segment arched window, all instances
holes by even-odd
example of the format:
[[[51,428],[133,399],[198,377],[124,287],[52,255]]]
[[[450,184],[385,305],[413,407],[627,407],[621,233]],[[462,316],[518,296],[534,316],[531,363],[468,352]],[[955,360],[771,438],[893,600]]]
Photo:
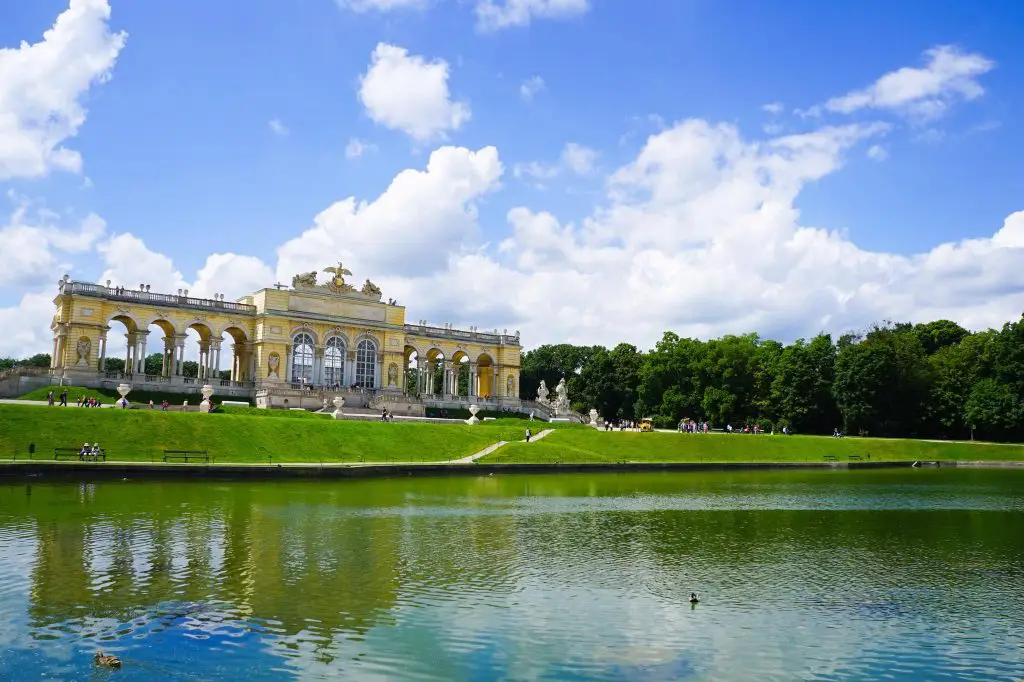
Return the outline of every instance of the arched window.
[[[292,364],[292,371],[291,382],[300,382],[304,379],[308,382],[312,381],[313,376],[314,354],[314,342],[312,336],[306,333],[300,333],[293,338]]]
[[[370,340],[364,339],[358,343],[356,351],[356,358],[355,381],[356,385],[366,388],[374,388],[376,375],[377,355],[376,345]]]
[[[329,385],[339,384],[344,385],[344,361],[346,348],[342,338],[336,336],[330,338],[326,345],[324,353],[324,382]]]

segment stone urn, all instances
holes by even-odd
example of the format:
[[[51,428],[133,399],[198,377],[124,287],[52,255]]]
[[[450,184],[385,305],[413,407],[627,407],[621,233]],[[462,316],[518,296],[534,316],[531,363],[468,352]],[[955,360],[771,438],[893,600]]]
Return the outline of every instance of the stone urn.
[[[594,426],[598,426],[597,417],[598,419],[598,411],[595,409],[591,409],[589,412],[590,420],[589,425]]]
[[[480,409],[477,405],[474,404],[469,406],[470,418],[466,419],[465,422],[471,425],[475,425],[480,423],[480,420],[476,416]]]
[[[117,391],[123,400],[131,390],[132,386],[126,383],[120,383],[116,388]]]
[[[344,405],[345,401],[344,397],[340,396],[335,396],[332,401],[335,409],[333,415],[336,420],[342,419],[344,415],[342,409]]]
[[[200,404],[200,412],[205,413],[209,413],[212,407],[212,404],[210,399],[213,393],[213,386],[206,384],[201,387],[201,392],[203,399]]]

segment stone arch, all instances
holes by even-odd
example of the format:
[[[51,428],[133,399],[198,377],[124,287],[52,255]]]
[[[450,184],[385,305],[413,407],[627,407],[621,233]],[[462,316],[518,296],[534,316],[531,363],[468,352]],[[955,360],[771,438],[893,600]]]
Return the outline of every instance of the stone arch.
[[[165,315],[156,315],[149,318],[144,328],[147,328],[154,325],[158,326],[165,335],[171,337],[178,335],[180,333],[177,325]]]
[[[289,336],[293,343],[296,336],[302,333],[310,335],[314,344],[319,344],[319,336],[311,325],[297,325],[291,329]]]
[[[410,395],[418,395],[424,391],[423,380],[420,370],[420,362],[423,357],[421,353],[417,347],[408,342],[403,347],[404,383],[405,392]]]
[[[177,340],[182,333],[176,323],[163,314],[155,314],[150,317],[143,332],[146,332],[146,340],[145,353],[146,357],[142,358],[146,375],[168,378],[176,374],[178,370],[177,361]],[[159,366],[155,367],[147,363],[148,356],[161,355]],[[162,337],[155,334],[149,329],[155,325],[162,334]]]
[[[229,324],[214,334],[216,338],[222,338],[225,333],[231,336],[234,343],[246,343],[248,340],[248,335],[245,329],[235,324]]]
[[[105,325],[109,326],[110,322],[116,321],[125,326],[127,333],[132,333],[143,328],[133,314],[127,311],[116,311],[108,315],[105,321]]]
[[[197,332],[200,338],[200,343],[208,343],[213,337],[213,333],[211,328],[205,321],[199,320],[192,320],[186,324],[184,331],[193,330]]]
[[[469,354],[463,347],[458,347],[452,355],[451,362],[453,366],[453,394],[459,396],[468,396],[473,394],[472,377],[471,366],[472,362]]]
[[[497,395],[494,383],[494,373],[495,363],[491,355],[487,352],[483,352],[478,355],[476,362],[477,366],[477,371],[478,395],[482,397],[493,397]]]
[[[348,335],[340,328],[332,328],[325,333],[324,338],[325,345],[330,339],[335,338],[341,339],[342,342],[346,348],[350,347],[352,345]]]
[[[363,341],[370,341],[378,353],[382,347],[382,342],[376,335],[367,331],[357,333],[354,339],[354,346],[358,346]]]

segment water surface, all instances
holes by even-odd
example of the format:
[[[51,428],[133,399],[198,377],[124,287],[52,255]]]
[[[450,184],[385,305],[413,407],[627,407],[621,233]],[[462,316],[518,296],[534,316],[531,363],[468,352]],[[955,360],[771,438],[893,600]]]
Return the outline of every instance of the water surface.
[[[36,478],[0,484],[0,679],[106,679],[91,663],[97,648],[122,657],[121,680],[403,679],[424,680],[1012,680],[1024,676],[1024,471],[902,470],[869,472],[733,472],[528,475],[316,482],[46,482]],[[702,596],[695,608],[686,601],[693,589]]]

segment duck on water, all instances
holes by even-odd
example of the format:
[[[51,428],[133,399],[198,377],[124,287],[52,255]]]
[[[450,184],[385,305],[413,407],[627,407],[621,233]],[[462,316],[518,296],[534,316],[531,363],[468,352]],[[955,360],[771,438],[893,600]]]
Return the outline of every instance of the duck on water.
[[[690,604],[695,604],[699,602],[699,599],[697,593],[693,592],[691,592],[689,599]]]

